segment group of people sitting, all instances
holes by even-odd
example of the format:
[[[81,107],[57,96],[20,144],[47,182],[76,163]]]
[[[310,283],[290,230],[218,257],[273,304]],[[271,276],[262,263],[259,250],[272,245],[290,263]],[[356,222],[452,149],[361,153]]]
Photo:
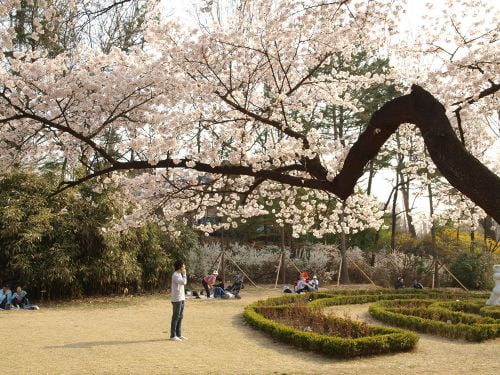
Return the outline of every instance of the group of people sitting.
[[[307,272],[302,272],[299,277],[294,283],[293,290],[288,286],[284,286],[283,292],[288,293],[292,293],[294,292],[299,294],[302,293],[316,291],[319,289],[319,281],[316,275],[314,275],[311,280]]]
[[[218,279],[218,271],[214,270],[212,274],[205,276],[202,280],[202,284],[207,298],[241,298],[239,294],[240,291],[243,287],[243,281],[242,276],[236,275],[233,283],[231,286],[225,288],[223,281]],[[195,295],[195,297],[200,298],[199,295]],[[202,292],[199,294],[203,294],[203,290]]]
[[[21,286],[17,286],[16,291],[13,293],[9,286],[4,285],[0,292],[0,310],[25,309],[38,309],[38,306],[34,305],[31,305],[27,297],[27,292],[22,289]]]
[[[399,276],[395,284],[395,289],[405,288],[405,285],[404,280],[402,276]],[[422,289],[424,288],[422,283],[419,280],[415,279],[413,283],[413,288],[416,289]]]

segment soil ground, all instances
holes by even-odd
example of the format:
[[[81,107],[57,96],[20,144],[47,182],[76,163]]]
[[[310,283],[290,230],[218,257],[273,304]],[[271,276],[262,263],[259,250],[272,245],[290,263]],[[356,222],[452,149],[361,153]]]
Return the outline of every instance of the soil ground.
[[[186,342],[172,342],[168,340],[171,308],[168,296],[132,297],[101,300],[89,300],[45,307],[38,311],[12,311],[0,312],[1,361],[0,370],[4,374],[199,374],[413,374],[500,374],[500,339],[478,343],[455,341],[423,334],[417,347],[413,352],[346,360],[330,359],[273,341],[270,337],[247,326],[242,317],[243,307],[258,299],[280,295],[276,290],[247,288],[242,291],[242,300],[187,300],[182,333],[189,338]],[[378,324],[369,317],[367,304],[339,306],[327,309],[341,316],[347,313],[352,317]]]

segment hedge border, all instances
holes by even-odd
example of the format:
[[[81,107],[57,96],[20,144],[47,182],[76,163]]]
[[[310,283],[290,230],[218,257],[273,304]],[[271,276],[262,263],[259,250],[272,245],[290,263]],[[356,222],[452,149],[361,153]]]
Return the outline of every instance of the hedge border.
[[[305,332],[271,320],[264,317],[255,310],[256,307],[265,307],[262,300],[245,307],[244,314],[245,320],[253,327],[269,334],[274,338],[286,343],[294,345],[306,350],[310,350],[330,357],[345,358],[349,358],[413,350],[419,339],[418,334],[401,329],[369,326],[374,335],[351,339],[334,336],[323,335],[312,332]]]
[[[456,339],[461,338],[471,341],[481,341],[500,336],[500,324],[451,324],[396,312],[384,306],[384,303],[400,303],[408,300],[425,302],[434,309],[436,314],[448,314],[456,320],[460,318],[474,320],[473,314],[458,312],[451,309],[456,300],[472,312],[479,311],[485,321],[491,322],[499,311],[491,306],[482,306],[477,298],[489,298],[489,293],[477,292],[422,290],[404,289],[400,290],[382,289],[373,290],[352,290],[324,291],[298,295],[288,295],[260,300],[245,307],[244,318],[252,327],[265,332],[280,341],[331,357],[346,358],[374,355],[413,350],[419,339],[418,333],[392,327],[367,326],[374,335],[357,338],[348,338],[324,335],[312,332],[305,332],[267,318],[257,312],[259,307],[287,308],[292,303],[303,301],[309,308],[348,304],[358,304],[376,302],[368,308],[371,315],[381,321],[396,326]],[[476,297],[476,300],[463,300]]]
[[[485,306],[481,307],[480,312],[481,315],[490,317],[495,319],[500,320],[500,306],[496,305],[498,306]]]
[[[453,301],[448,301],[436,303],[436,306],[440,306],[451,309],[454,311],[461,311],[480,315],[486,317],[492,318],[500,321],[500,306],[485,305],[483,300],[475,299],[467,299],[469,300]]]
[[[312,307],[318,307],[322,308],[332,306],[350,304],[360,304],[379,301],[380,300],[384,300],[407,299],[411,299],[424,297],[428,297],[428,295],[419,294],[418,292],[413,294],[366,294],[348,296],[344,295],[332,297],[318,299],[314,299],[308,304]]]
[[[430,299],[411,299],[412,302],[428,303],[430,305],[425,308],[425,313],[434,314],[443,318],[449,318],[450,321],[458,321],[462,320],[471,322],[475,320],[479,322],[466,324],[461,322],[450,324],[446,322],[422,317],[417,314],[424,312],[416,308],[405,308],[404,304],[408,299],[398,299],[390,301],[379,301],[372,304],[369,308],[370,314],[375,318],[385,323],[418,331],[455,339],[464,339],[471,341],[480,342],[489,339],[493,339],[500,336],[500,321],[494,319],[490,317],[486,318],[478,315],[448,310],[438,305],[446,301],[437,301]],[[404,306],[396,307],[397,304]]]

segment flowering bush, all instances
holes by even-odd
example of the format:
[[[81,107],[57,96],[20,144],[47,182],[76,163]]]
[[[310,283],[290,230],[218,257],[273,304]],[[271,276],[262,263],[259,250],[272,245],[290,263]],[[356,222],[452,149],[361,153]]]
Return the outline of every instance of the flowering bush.
[[[270,246],[259,249],[248,245],[233,243],[226,248],[225,271],[229,277],[243,273],[231,261],[229,257],[256,282],[267,283],[275,282],[279,264],[281,249],[275,246]],[[294,265],[302,271],[306,271],[311,275],[317,275],[321,282],[331,281],[338,268],[339,260],[338,252],[334,246],[315,245],[298,252],[296,257],[290,258],[290,252],[286,250],[286,265],[287,279],[292,281],[291,277],[298,277],[298,272]],[[188,259],[191,278],[200,278],[218,268],[219,263],[214,263],[222,248],[221,242],[213,242],[202,243],[199,250],[195,249],[189,252]],[[209,269],[212,264],[214,269]]]
[[[378,284],[385,287],[392,287],[399,276],[403,277],[407,286],[410,286],[414,279],[420,280],[422,275],[426,269],[430,268],[432,260],[406,253],[402,251],[395,250],[393,251],[385,251],[381,252],[376,255],[375,267],[373,269],[374,281]],[[430,279],[421,281],[424,283],[430,282]]]

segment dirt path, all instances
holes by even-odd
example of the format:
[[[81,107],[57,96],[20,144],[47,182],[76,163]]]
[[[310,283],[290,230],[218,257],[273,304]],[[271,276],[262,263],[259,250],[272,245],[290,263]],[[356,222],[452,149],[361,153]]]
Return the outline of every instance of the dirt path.
[[[187,301],[183,330],[189,341],[179,343],[168,341],[171,306],[167,297],[135,298],[136,303],[115,303],[97,308],[78,304],[72,307],[54,308],[43,308],[39,311],[1,312],[0,317],[1,355],[3,359],[0,366],[2,373],[29,374],[218,374],[453,374],[500,374],[500,339],[479,344],[459,342],[423,335],[415,352],[343,361],[326,358],[275,342],[269,337],[246,326],[242,317],[242,308],[254,300],[280,294],[274,291],[246,288],[242,300],[191,300]],[[341,316],[345,310],[354,318],[368,319],[367,305],[349,305],[333,309]]]

